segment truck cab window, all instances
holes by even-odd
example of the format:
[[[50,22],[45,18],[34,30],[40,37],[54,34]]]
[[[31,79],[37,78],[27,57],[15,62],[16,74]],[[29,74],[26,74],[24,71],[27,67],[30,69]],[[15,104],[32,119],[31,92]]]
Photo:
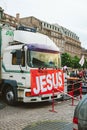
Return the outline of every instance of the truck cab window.
[[[12,65],[20,65],[25,66],[25,52],[20,50],[16,50],[10,53],[12,53]]]

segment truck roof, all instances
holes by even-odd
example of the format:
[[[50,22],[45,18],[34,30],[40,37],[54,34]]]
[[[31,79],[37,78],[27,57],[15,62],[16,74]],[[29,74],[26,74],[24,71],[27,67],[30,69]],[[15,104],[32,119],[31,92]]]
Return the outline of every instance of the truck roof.
[[[41,47],[42,45],[43,49],[46,49],[47,46],[47,49],[52,50],[59,52],[59,49],[53,41],[47,36],[37,32],[35,33],[21,30],[15,30],[14,33],[14,41],[16,41],[26,44],[30,44],[35,45],[35,44]]]

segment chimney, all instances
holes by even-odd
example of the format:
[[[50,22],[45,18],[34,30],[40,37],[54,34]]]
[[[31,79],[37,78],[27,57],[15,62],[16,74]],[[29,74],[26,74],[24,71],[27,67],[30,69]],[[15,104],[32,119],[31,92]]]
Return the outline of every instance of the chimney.
[[[18,12],[16,15],[16,19],[19,24],[20,17],[20,14]]]

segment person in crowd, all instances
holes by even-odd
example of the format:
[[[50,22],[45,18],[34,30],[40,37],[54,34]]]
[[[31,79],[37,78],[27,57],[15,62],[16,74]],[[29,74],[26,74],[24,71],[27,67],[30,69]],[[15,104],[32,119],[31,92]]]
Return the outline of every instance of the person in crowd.
[[[79,73],[79,78],[83,78],[84,74],[82,70],[80,70]]]
[[[70,74],[70,77],[76,77],[76,74],[74,70],[72,70]]]
[[[67,66],[65,66],[63,67],[64,79],[64,92],[67,93],[67,80],[69,77],[68,70]]]

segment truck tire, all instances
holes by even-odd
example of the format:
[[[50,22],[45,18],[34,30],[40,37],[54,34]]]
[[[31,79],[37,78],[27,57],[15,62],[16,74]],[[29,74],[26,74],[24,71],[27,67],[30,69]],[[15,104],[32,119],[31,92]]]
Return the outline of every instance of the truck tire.
[[[11,86],[5,86],[7,87],[5,91],[5,100],[8,105],[15,105],[15,95],[13,90]]]

